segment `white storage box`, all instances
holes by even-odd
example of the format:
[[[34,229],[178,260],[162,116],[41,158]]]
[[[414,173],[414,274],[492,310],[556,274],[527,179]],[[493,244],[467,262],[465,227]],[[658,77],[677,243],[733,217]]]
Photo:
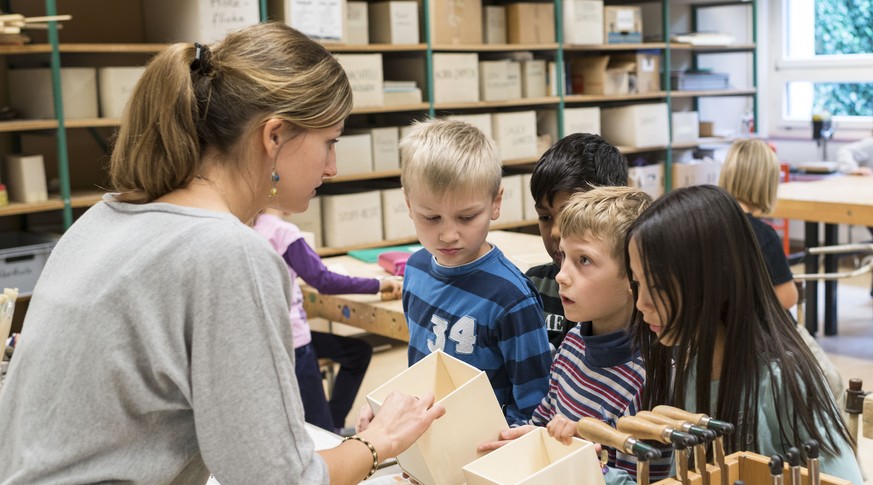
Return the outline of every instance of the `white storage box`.
[[[586,108],[564,108],[564,136],[574,133],[585,133],[600,134],[601,128],[601,113],[599,107],[590,107]],[[557,112],[554,110],[543,110],[538,118],[538,132],[548,134],[554,139],[558,140],[557,117]]]
[[[48,200],[46,177],[43,155],[25,155],[11,154],[6,156],[7,184],[9,200],[19,202],[29,203],[40,202]]]
[[[489,44],[503,44],[507,43],[506,23],[506,6],[489,6],[483,6],[483,25],[484,43]]]
[[[405,1],[391,0],[393,1],[369,3],[369,36],[372,43],[399,44],[415,44],[420,43],[418,15],[418,3],[414,1]]]
[[[508,99],[508,76],[509,60],[496,60],[492,61],[479,61],[479,98],[483,101],[503,101]]]
[[[51,252],[57,241],[55,237],[45,234],[31,233],[12,231],[3,231],[0,235],[0,288],[18,288],[20,294],[31,294]]]
[[[546,77],[546,60],[531,60],[521,62],[521,73],[522,95],[525,98],[532,98],[545,97],[547,84]]]
[[[484,114],[475,114],[453,115],[446,116],[446,119],[466,122],[467,123],[474,126],[479,129],[488,137],[493,139],[492,132],[492,115],[486,113]]]
[[[493,139],[497,144],[503,160],[513,160],[534,157],[538,156],[537,149],[536,114],[533,110],[527,111],[500,113],[492,114],[492,127]]]
[[[9,100],[11,107],[17,111],[22,118],[49,119],[56,118],[54,106],[51,70],[47,68],[34,68],[32,69],[10,69],[7,74],[9,86]],[[98,114],[96,68],[61,68],[61,86],[65,119],[96,118]]]
[[[506,91],[507,99],[511,100],[523,98],[522,97],[521,64],[515,61],[509,61],[507,65],[506,82]]]
[[[604,4],[602,0],[565,0],[563,4],[564,12],[563,18],[564,28],[564,41],[569,44],[583,45],[588,44],[604,44],[603,22]]]
[[[693,111],[689,112],[672,112],[672,143],[697,142],[699,138],[699,121],[698,112]]]
[[[341,136],[335,146],[336,163],[338,176],[352,175],[372,172],[374,167],[373,160],[372,142],[370,133],[361,133],[357,134],[349,134]]]
[[[594,444],[578,438],[572,438],[572,443],[568,446],[549,436],[545,428],[539,427],[534,430],[485,456],[463,467],[467,485],[511,485],[571,484],[601,485],[605,483]]]
[[[346,0],[313,0],[309,1],[291,0],[268,0],[268,11],[271,17],[280,20],[310,37],[318,40],[330,42],[344,42],[347,2]]]
[[[637,147],[660,146],[667,146],[669,138],[668,126],[668,106],[663,103],[655,103],[651,104],[641,104],[601,110],[601,125],[602,135],[606,140],[615,145]]]
[[[433,61],[433,75],[434,85],[433,94],[435,103],[462,103],[479,101],[479,81],[478,54],[434,53],[432,57]],[[425,78],[426,69],[423,56],[405,58],[394,58],[390,57],[385,59],[385,72],[389,80],[412,80],[426,92],[429,81]]]
[[[354,108],[384,106],[384,86],[383,75],[382,54],[375,54],[336,54],[335,58],[340,63],[349,79],[353,94],[353,104]]]
[[[221,40],[229,33],[250,25],[257,24],[260,20],[259,0],[236,0],[232,1],[194,0],[181,1],[175,0],[147,0],[142,3],[146,42],[159,43],[182,42],[198,42],[206,44]]]
[[[132,66],[130,67],[102,67],[97,69],[97,75],[99,96],[100,116],[106,118],[120,118],[123,110],[133,90],[143,73],[145,68],[140,66]]]
[[[409,216],[409,211],[401,188],[385,189],[381,191],[383,223],[383,231],[385,240],[392,240],[416,237],[415,228],[412,220]]]
[[[408,449],[396,458],[402,469],[424,485],[460,485],[466,482],[461,468],[484,454],[477,451],[478,445],[486,441],[493,441],[507,425],[487,376],[484,372],[441,351],[437,350],[366,396],[372,409],[377,414],[385,398],[394,390],[410,395],[420,395],[429,391],[435,395],[435,402],[444,406],[446,410],[445,415],[434,421],[428,430]]]
[[[344,38],[346,44],[357,45],[364,45],[369,44],[369,32],[368,3],[361,1],[348,1],[347,5],[346,24]]]
[[[505,176],[502,179],[502,185],[504,189],[500,212],[500,216],[496,222],[501,223],[510,223],[519,222],[524,219],[523,208],[523,201],[522,174]]]
[[[535,208],[535,201],[530,189],[532,174],[522,174],[522,187],[523,209],[523,216],[525,221],[538,221],[538,215]]]
[[[381,195],[379,190],[362,192],[342,193],[331,195],[322,195],[322,220],[324,236],[324,242],[327,247],[339,247],[366,244],[383,241],[382,224]]]
[[[695,160],[690,163],[674,163],[672,167],[672,187],[675,188],[706,184],[717,185],[722,163],[712,160]]]
[[[319,248],[323,246],[323,242],[321,208],[321,198],[317,196],[310,200],[309,206],[306,211],[302,213],[290,214],[283,217],[285,220],[294,224],[303,232],[308,232],[314,234],[314,239],[315,243],[314,248]]]
[[[663,163],[657,163],[655,164],[629,168],[628,173],[628,185],[642,190],[654,198],[660,197],[664,192],[664,167]]]
[[[382,128],[374,128],[370,130],[372,149],[373,171],[399,170],[400,166],[398,145],[399,141],[399,132],[398,127],[384,127]]]

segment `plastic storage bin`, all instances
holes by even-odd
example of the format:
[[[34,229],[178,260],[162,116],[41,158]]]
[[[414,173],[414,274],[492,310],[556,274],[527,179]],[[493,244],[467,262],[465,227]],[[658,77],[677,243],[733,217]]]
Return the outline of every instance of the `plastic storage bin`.
[[[0,288],[18,288],[20,294],[28,294],[32,292],[51,252],[57,241],[56,237],[45,234],[9,231],[0,233]]]

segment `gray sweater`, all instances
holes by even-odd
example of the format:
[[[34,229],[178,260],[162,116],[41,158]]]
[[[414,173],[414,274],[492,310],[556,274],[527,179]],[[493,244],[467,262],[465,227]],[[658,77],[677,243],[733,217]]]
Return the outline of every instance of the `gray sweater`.
[[[147,483],[205,483],[210,470],[223,485],[239,483],[328,483],[327,469],[304,429],[303,411],[293,368],[293,345],[289,314],[289,279],[285,264],[264,239],[230,215],[160,203],[137,205],[118,203],[108,196],[79,219],[62,238],[51,255],[34,292],[6,383],[0,392],[0,484],[112,482]]]

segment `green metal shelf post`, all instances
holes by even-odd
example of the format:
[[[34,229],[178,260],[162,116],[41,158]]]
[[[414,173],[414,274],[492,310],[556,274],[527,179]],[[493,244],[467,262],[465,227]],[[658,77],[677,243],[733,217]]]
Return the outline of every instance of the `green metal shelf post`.
[[[555,26],[557,49],[555,61],[555,72],[557,92],[559,100],[557,113],[556,111],[557,121],[558,139],[564,138],[564,128],[565,95],[564,90],[566,82],[566,76],[564,66],[563,27],[563,0],[555,0]],[[559,141],[555,140],[553,143]]]
[[[425,63],[426,67],[425,79],[427,84],[428,108],[428,114],[429,118],[435,118],[434,82],[433,65],[433,45],[431,35],[430,11],[429,0],[423,0],[424,18],[424,34],[426,41]]]
[[[64,206],[62,210],[64,230],[68,229],[73,223],[68,152],[61,80],[59,42],[57,21],[48,21],[48,40],[51,46],[51,69],[55,115],[58,123],[57,134],[58,168],[60,183],[60,195]],[[56,0],[46,0],[46,16],[57,16]]]
[[[670,0],[662,0],[662,29],[665,43],[664,58],[664,65],[662,79],[664,88],[666,95],[666,102],[668,110],[668,145],[665,153],[664,176],[664,184],[665,192],[672,189],[672,160],[673,156],[672,139],[672,124],[671,67],[670,17]]]

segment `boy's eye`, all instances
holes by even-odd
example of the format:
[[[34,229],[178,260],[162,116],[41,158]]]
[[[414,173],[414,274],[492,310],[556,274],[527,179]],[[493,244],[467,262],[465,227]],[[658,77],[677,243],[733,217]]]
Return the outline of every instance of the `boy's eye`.
[[[464,222],[469,222],[475,219],[476,216],[474,215],[472,216],[461,216],[459,219]]]
[[[580,264],[584,265],[588,265],[591,264],[591,259],[585,256],[581,256],[579,259]]]
[[[424,220],[428,222],[434,222],[438,221],[440,217],[438,216],[424,216]]]
[[[537,217],[539,221],[545,223],[550,222],[552,221],[552,217],[549,215],[541,215]]]

